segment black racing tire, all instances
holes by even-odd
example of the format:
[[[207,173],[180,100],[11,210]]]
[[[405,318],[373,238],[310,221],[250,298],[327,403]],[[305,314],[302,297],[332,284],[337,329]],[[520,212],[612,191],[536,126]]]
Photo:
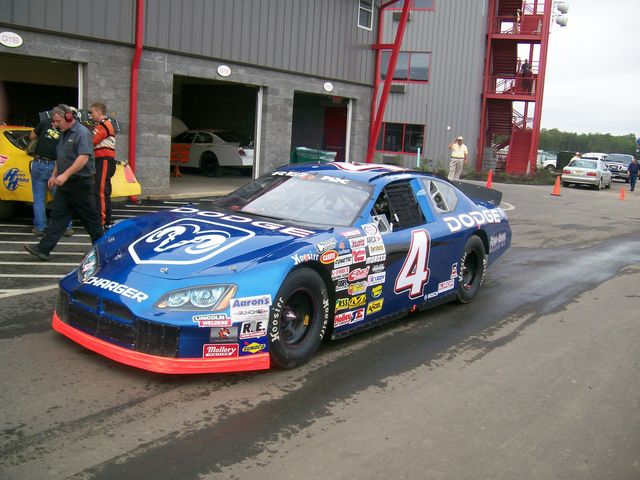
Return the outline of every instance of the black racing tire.
[[[308,361],[319,348],[327,328],[329,315],[329,297],[327,288],[319,274],[308,268],[301,268],[293,271],[286,277],[279,290],[271,309],[268,332],[270,357],[273,363],[282,369],[292,369]]]
[[[215,154],[211,152],[204,152],[200,159],[200,168],[204,175],[208,177],[216,177],[220,175],[221,171],[218,160]]]
[[[478,236],[474,235],[468,239],[465,245],[464,250],[459,262],[459,267],[457,297],[458,303],[466,304],[471,302],[479,292],[485,275],[487,264],[487,259],[483,242]]]
[[[11,201],[0,201],[0,220],[6,220],[10,218],[13,214],[15,207],[15,202]]]

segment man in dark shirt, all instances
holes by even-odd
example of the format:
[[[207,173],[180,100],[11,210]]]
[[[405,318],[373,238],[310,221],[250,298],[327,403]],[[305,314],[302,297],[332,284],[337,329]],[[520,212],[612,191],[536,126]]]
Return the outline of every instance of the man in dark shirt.
[[[57,147],[57,160],[48,184],[49,188],[57,187],[57,193],[54,199],[54,206],[50,223],[43,237],[39,243],[33,246],[25,243],[24,248],[31,254],[45,261],[49,260],[49,253],[56,245],[62,236],[71,218],[73,212],[78,217],[94,243],[102,236],[103,231],[95,205],[94,194],[94,184],[95,166],[93,160],[92,133],[77,121],[71,108],[62,104],[52,109],[52,117],[54,125],[62,132]]]
[[[635,157],[634,157],[631,162],[628,168],[629,177],[630,185],[630,191],[634,191],[638,176],[638,174],[640,169],[640,165]]]
[[[52,174],[55,165],[57,144],[59,139],[60,133],[53,125],[51,119],[45,118],[39,122],[35,128],[30,134],[30,140],[37,139],[33,160],[30,167],[33,198],[34,225],[32,229],[32,233],[38,236],[43,236],[47,225],[46,206],[46,202],[47,190],[50,190],[52,196],[55,196],[55,188],[49,189],[47,184]],[[64,233],[65,236],[71,236],[73,232],[70,222]]]

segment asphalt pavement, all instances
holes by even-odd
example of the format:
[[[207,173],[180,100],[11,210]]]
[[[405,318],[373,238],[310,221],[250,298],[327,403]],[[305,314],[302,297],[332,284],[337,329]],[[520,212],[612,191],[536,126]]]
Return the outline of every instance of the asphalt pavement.
[[[640,331],[640,192],[626,192],[625,200],[619,199],[623,183],[615,182],[611,190],[596,191],[583,188],[562,188],[560,196],[551,196],[551,186],[498,185],[514,232],[512,248],[489,270],[481,292],[471,305],[445,305],[340,341],[326,343],[309,363],[295,370],[196,376],[156,375],[120,365],[88,351],[51,330],[50,321],[56,298],[56,280],[75,266],[90,244],[81,232],[63,240],[47,265],[24,256],[20,243],[37,241],[30,233],[28,212],[2,225],[0,263],[0,359],[3,369],[0,397],[0,479],[70,478],[123,479],[348,479],[594,479],[628,480],[640,478]],[[118,219],[194,201],[204,209],[212,196],[205,192],[193,199],[175,198],[117,206]]]

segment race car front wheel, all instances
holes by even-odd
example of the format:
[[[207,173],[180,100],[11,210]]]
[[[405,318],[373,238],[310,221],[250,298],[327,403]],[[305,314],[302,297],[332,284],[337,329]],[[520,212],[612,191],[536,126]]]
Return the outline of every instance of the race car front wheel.
[[[457,299],[459,303],[468,303],[472,301],[480,289],[486,269],[486,256],[483,242],[479,237],[474,235],[468,239],[465,245],[464,252],[459,262],[459,269]]]
[[[319,347],[327,327],[329,312],[329,300],[327,288],[318,273],[308,268],[295,270],[288,275],[279,290],[271,310],[268,335],[269,339],[269,350],[272,361],[278,366],[285,369],[295,368],[309,360]]]

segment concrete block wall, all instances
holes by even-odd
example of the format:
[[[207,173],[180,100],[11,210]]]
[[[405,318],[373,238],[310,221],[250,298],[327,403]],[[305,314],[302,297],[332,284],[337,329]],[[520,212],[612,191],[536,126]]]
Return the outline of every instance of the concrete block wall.
[[[363,161],[366,155],[372,87],[272,70],[246,65],[237,65],[221,60],[185,56],[159,51],[144,49],[140,64],[137,127],[136,175],[142,186],[143,196],[169,193],[169,159],[171,143],[170,133],[172,108],[173,76],[177,75],[252,85],[264,89],[261,138],[261,152],[258,175],[289,161],[290,152],[294,91],[327,95],[322,86],[327,80],[334,84],[333,95],[352,99],[351,152],[350,161]],[[116,114],[122,129],[117,138],[117,156],[122,159],[128,159],[130,70],[134,51],[132,47],[23,30],[13,29],[25,39],[23,46],[6,53],[76,62],[84,65],[83,107],[88,108],[95,100],[106,103],[109,111]],[[233,73],[224,79],[217,74],[217,67],[222,64],[228,65]]]

